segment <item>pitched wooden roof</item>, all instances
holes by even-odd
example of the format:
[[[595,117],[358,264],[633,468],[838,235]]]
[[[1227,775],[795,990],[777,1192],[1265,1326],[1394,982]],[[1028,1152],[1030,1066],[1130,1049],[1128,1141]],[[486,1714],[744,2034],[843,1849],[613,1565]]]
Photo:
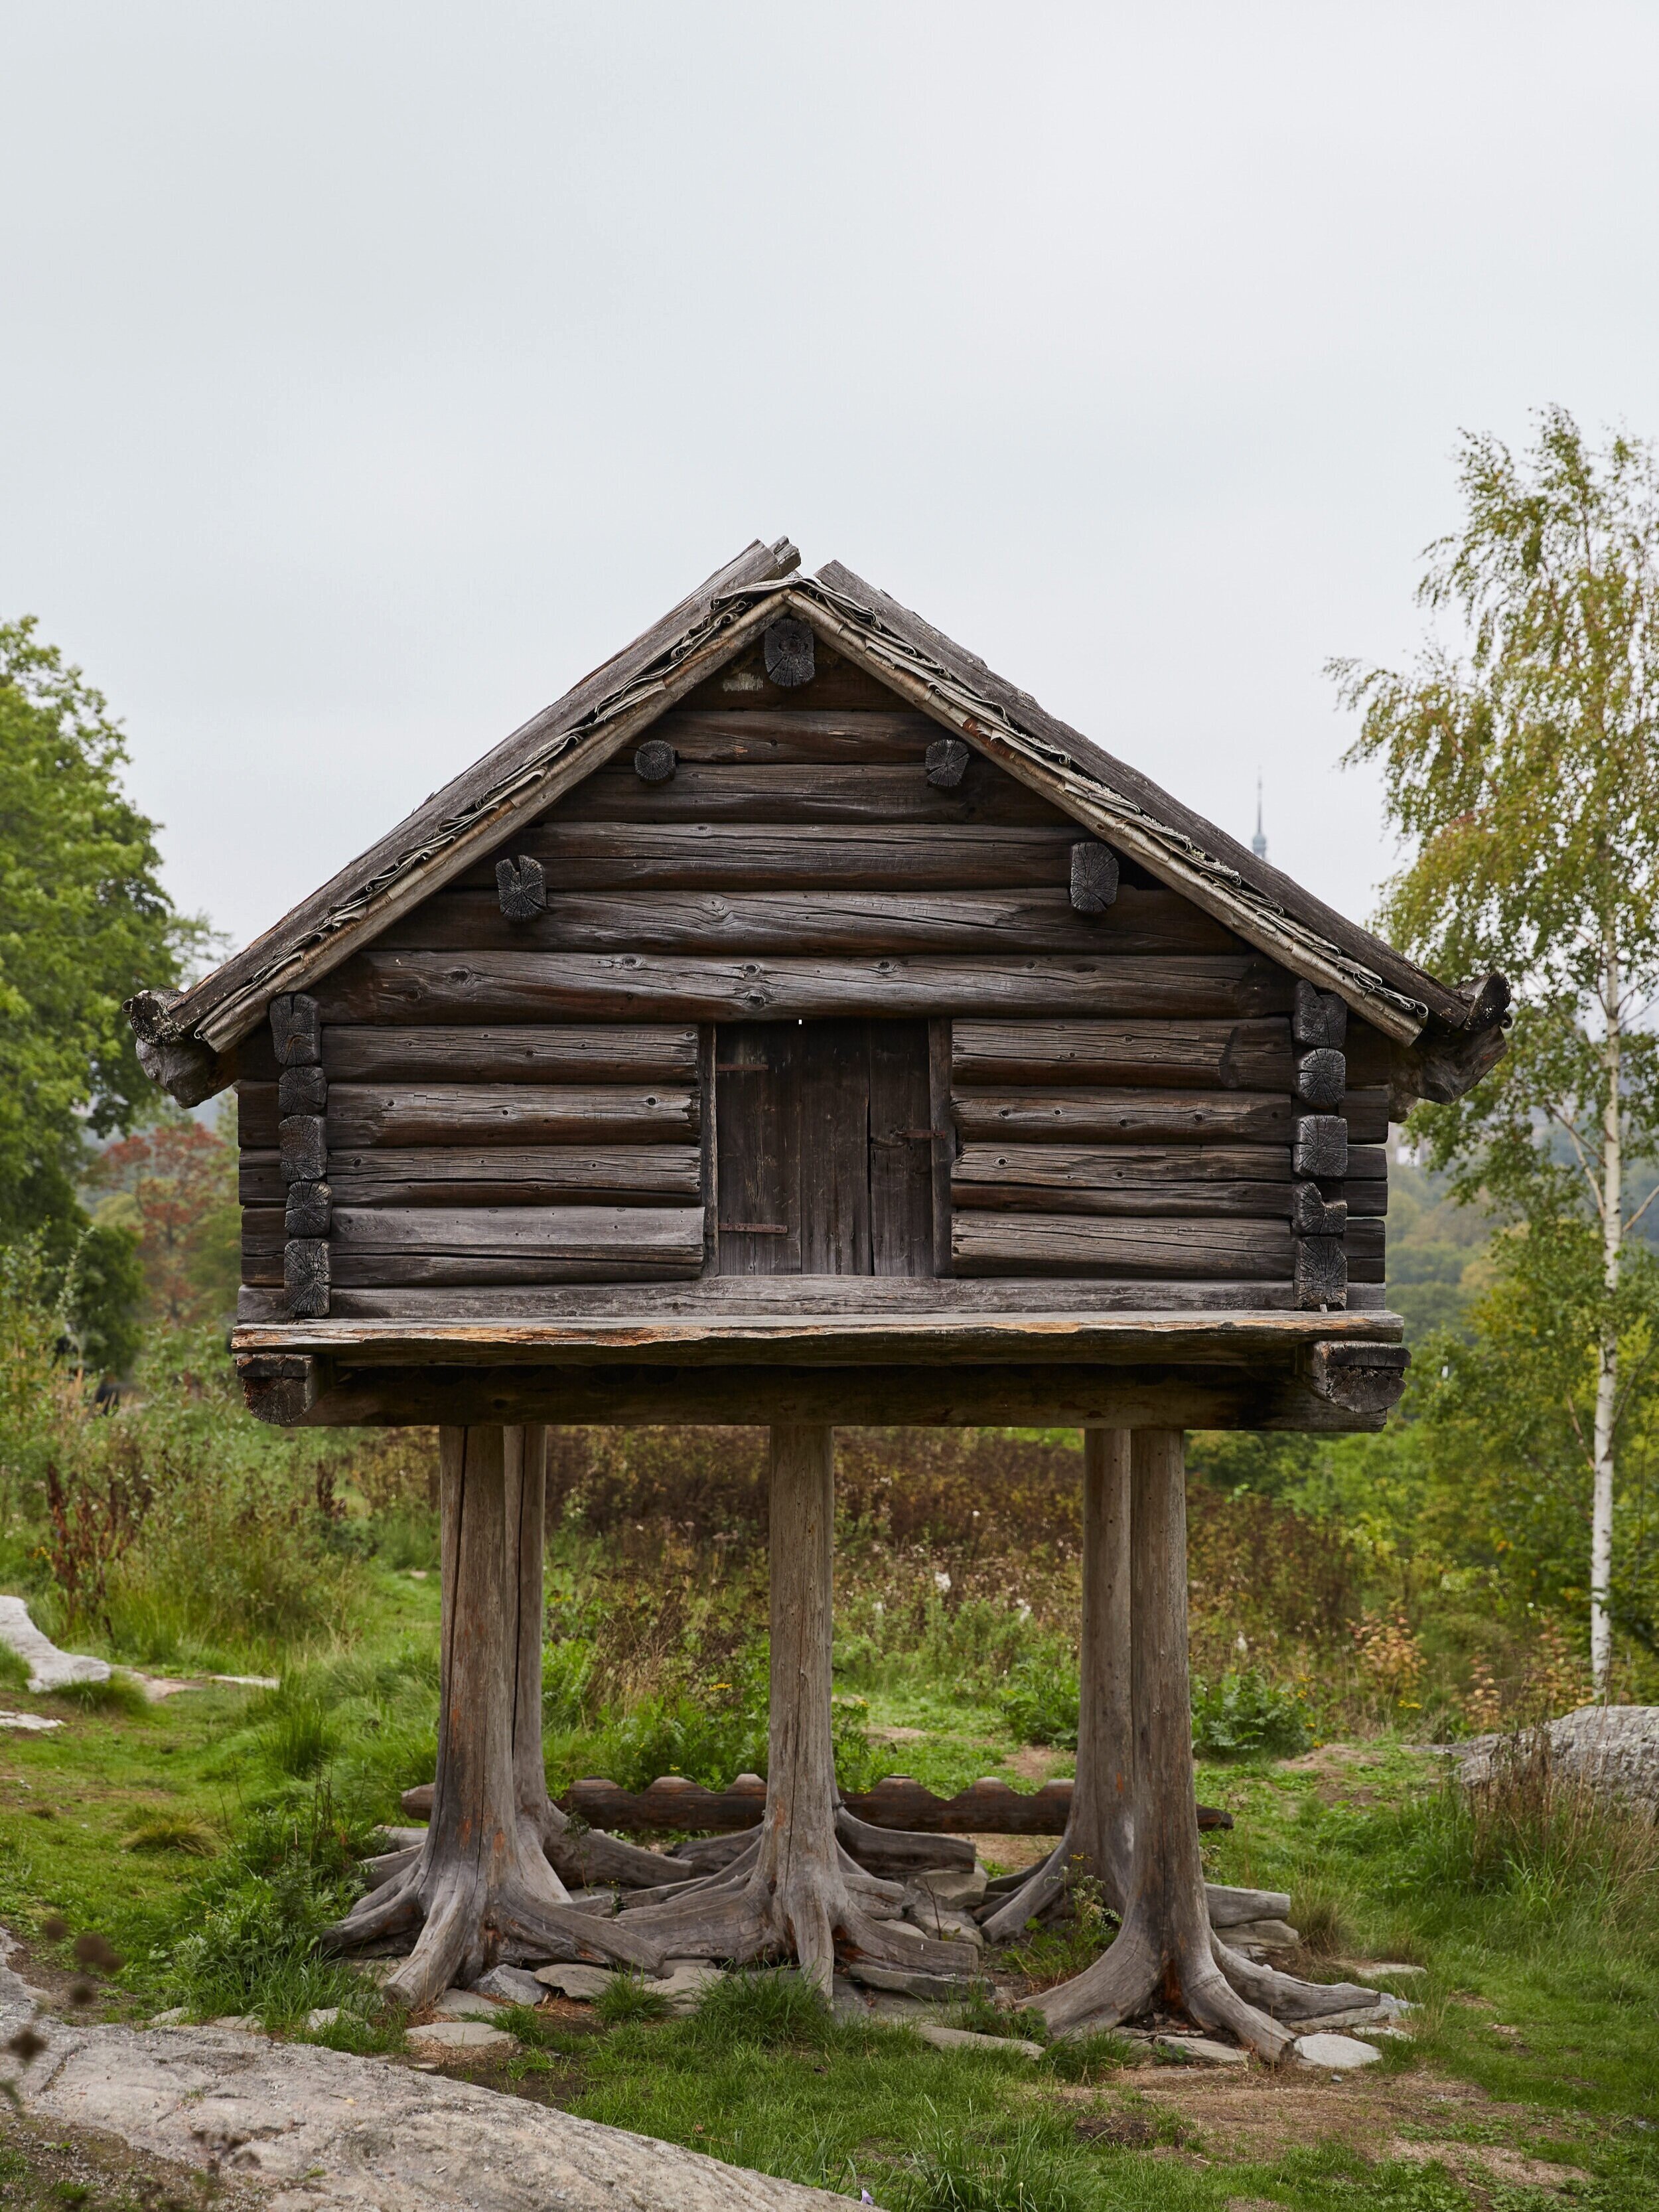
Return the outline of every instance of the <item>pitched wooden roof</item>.
[[[797,549],[783,539],[745,549],[631,644],[520,727],[251,944],[181,994],[143,992],[127,1004],[146,1069],[186,1104],[210,1095],[234,1073],[222,1057],[260,1022],[276,994],[305,988],[612,757],[785,611],[805,620],[826,641],[1290,970],[1334,992],[1400,1047],[1404,1090],[1437,1099],[1458,1096],[1500,1056],[1510,993],[1500,975],[1455,989],[1431,976],[996,675],[983,662],[838,562],[800,579]]]

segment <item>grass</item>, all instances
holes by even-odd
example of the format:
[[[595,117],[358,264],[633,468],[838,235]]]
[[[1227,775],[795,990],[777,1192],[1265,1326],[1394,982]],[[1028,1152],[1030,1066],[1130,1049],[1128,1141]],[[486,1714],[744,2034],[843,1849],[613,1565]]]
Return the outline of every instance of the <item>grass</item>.
[[[1200,1765],[1199,1795],[1234,1810],[1236,1829],[1205,1839],[1213,1877],[1290,1890],[1315,1971],[1356,1956],[1420,1961],[1429,1974],[1395,1984],[1421,2007],[1413,2043],[1389,2049],[1389,2079],[1417,2104],[1366,2142],[1342,2131],[1337,2092],[1318,2108],[1337,2130],[1289,2124],[1272,2148],[1230,2143],[1206,2119],[1206,2074],[1143,2069],[1136,2047],[1109,2035],[1050,2046],[1040,2062],[933,2048],[900,2027],[836,2019],[793,1973],[744,1973],[717,1984],[690,2018],[665,2020],[649,1987],[621,1976],[578,2025],[515,2011],[519,2056],[482,2078],[579,2112],[905,2212],[980,2206],[1220,2212],[1231,2199],[1321,2212],[1376,2205],[1398,2212],[1524,2212],[1544,2197],[1446,2163],[1378,2155],[1390,2132],[1467,2148],[1484,2141],[1555,2159],[1583,2174],[1575,2203],[1613,2210],[1659,2206],[1659,1921],[1652,1838],[1595,1816],[1524,1773],[1474,1811],[1445,1791],[1436,1764],[1388,1739],[1284,1760],[1255,1754]],[[76,1938],[100,1935],[125,1963],[93,1971],[104,2009],[185,2002],[197,2016],[249,2013],[291,2034],[314,2008],[340,2005],[341,2020],[313,2039],[344,2051],[396,2051],[402,2034],[356,1974],[317,1954],[314,1934],[350,1892],[349,1866],[376,1822],[397,1819],[398,1790],[430,1771],[437,1584],[371,1562],[352,1643],[293,1655],[276,1692],[206,1686],[155,1705],[16,1698],[65,1721],[56,1733],[0,1738],[0,1916],[48,1960],[70,1969]],[[944,1790],[1008,1765],[1020,1747],[981,1695],[866,1665],[860,1683],[873,1726],[921,1729],[893,1760]],[[1032,1942],[1031,1963],[1073,1970],[1110,1932],[1085,1920]],[[969,2007],[959,2024],[1044,2039],[1030,2021]]]

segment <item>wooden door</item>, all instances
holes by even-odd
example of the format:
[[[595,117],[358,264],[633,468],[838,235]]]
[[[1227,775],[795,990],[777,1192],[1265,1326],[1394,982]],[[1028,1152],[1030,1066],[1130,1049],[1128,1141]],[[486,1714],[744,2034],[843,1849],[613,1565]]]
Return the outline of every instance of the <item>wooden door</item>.
[[[927,1028],[925,1023],[848,1020],[736,1024],[718,1029],[715,1042],[715,1152],[719,1273],[929,1276],[933,1270]]]

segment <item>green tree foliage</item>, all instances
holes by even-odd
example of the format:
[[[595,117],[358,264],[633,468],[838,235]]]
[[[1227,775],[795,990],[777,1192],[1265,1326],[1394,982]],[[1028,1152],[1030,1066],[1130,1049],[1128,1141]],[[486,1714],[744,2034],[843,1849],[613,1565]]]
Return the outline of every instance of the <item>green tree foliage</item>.
[[[76,1195],[93,1137],[127,1129],[153,1107],[155,1093],[138,1066],[121,1001],[141,986],[173,983],[196,930],[176,915],[159,878],[155,825],[130,805],[118,783],[125,748],[104,702],[26,620],[0,626],[0,1242],[35,1236],[49,1267],[70,1293],[72,1331],[90,1359],[122,1352],[123,1303],[130,1309],[137,1285],[132,1235],[115,1224],[91,1232]]]
[[[1649,1019],[1659,990],[1659,475],[1650,449],[1618,436],[1595,452],[1565,410],[1545,412],[1533,447],[1519,459],[1494,438],[1466,438],[1459,470],[1466,513],[1460,532],[1432,546],[1419,599],[1434,613],[1462,618],[1462,650],[1431,641],[1408,673],[1334,664],[1345,699],[1364,714],[1354,757],[1385,764],[1391,817],[1413,849],[1385,902],[1384,927],[1432,967],[1461,976],[1497,968],[1510,976],[1520,1002],[1509,1056],[1490,1079],[1454,1106],[1430,1109],[1419,1131],[1464,1199],[1482,1195],[1540,1241],[1525,1264],[1513,1249],[1503,1311],[1510,1352],[1528,1328],[1553,1348],[1522,1366],[1534,1384],[1554,1393],[1544,1426],[1589,1491],[1588,1587],[1594,1674],[1605,1685],[1611,1652],[1613,1551],[1620,1440],[1645,1415],[1656,1287],[1652,1268],[1630,1261],[1641,1208],[1631,1202],[1628,1169],[1659,1152],[1659,1047]],[[1583,1377],[1593,1395],[1581,1419]]]

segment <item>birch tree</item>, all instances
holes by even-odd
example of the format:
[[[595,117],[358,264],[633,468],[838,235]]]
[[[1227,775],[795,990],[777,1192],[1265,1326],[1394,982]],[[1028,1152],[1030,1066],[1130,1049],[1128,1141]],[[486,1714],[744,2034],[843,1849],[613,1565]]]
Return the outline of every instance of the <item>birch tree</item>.
[[[1610,1655],[1618,1440],[1632,1380],[1628,1350],[1648,1329],[1633,1307],[1629,1249],[1648,1205],[1630,1203],[1631,1170],[1659,1151],[1659,1078],[1651,1018],[1659,988],[1659,478],[1651,448],[1618,435],[1593,449],[1565,409],[1544,410],[1533,443],[1519,458],[1496,438],[1466,434],[1461,451],[1462,527],[1430,547],[1418,599],[1440,622],[1408,672],[1333,663],[1344,702],[1364,716],[1350,760],[1380,760],[1407,861],[1386,888],[1382,926],[1432,969],[1457,975],[1501,969],[1519,1001],[1510,1051],[1492,1078],[1454,1106],[1422,1112],[1419,1132],[1464,1198],[1480,1195],[1535,1231],[1593,1240],[1596,1295],[1580,1312],[1594,1413],[1583,1445],[1589,1479],[1589,1652],[1597,1694],[1606,1694]]]

